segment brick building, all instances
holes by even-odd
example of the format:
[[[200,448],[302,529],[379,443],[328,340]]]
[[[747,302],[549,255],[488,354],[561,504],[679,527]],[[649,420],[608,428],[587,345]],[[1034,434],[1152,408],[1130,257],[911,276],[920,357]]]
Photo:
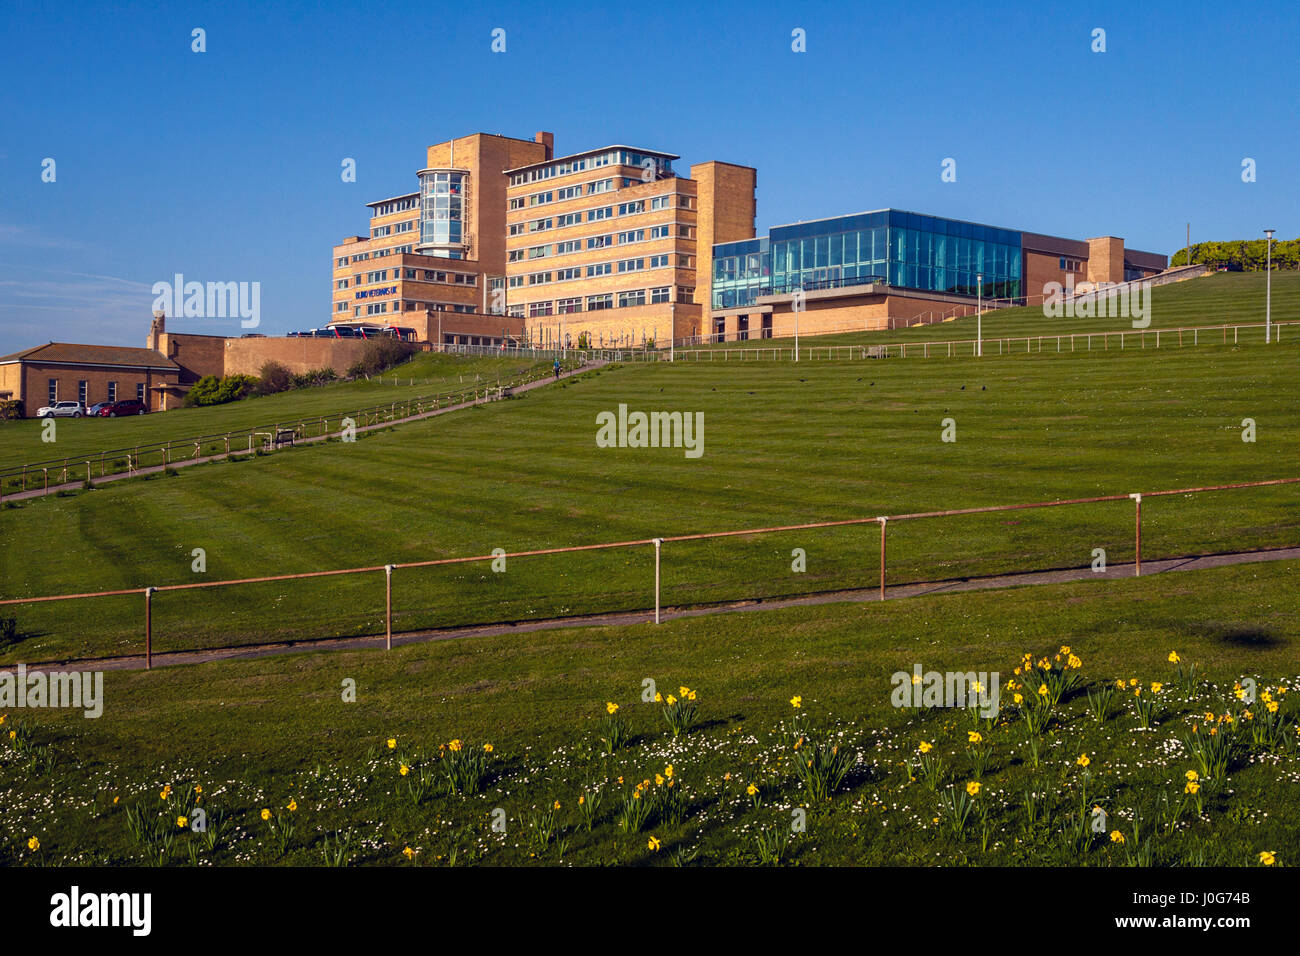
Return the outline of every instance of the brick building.
[[[689,179],[673,172],[674,154],[619,144],[555,158],[553,134],[540,132],[531,141],[478,133],[429,147],[416,192],[370,203],[370,236],[353,236],[334,248],[331,324],[374,324],[413,327],[419,340],[455,344],[637,344],[698,335],[706,306],[712,244],[754,235],[754,169],[714,162],[692,166]]]
[[[38,408],[59,401],[80,401],[88,407],[99,402],[138,399],[154,411],[168,407],[168,396],[176,392],[181,375],[178,365],[152,349],[52,342],[0,357],[0,401],[17,399],[23,402],[26,416],[33,416]]]

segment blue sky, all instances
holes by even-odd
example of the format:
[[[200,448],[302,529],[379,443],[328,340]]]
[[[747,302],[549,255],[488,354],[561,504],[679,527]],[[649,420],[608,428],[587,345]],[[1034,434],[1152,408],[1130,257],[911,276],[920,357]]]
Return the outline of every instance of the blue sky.
[[[1266,225],[1288,238],[1300,235],[1300,102],[1294,87],[1294,51],[1300,47],[1300,9],[1293,0],[1247,4],[1028,2],[746,4],[717,0],[711,3],[319,4],[7,4],[0,65],[0,354],[52,340],[143,345],[156,283],[182,272],[188,280],[261,282],[262,332],[280,333],[329,320],[331,245],[367,228],[365,202],[413,190],[426,145],[479,130],[527,138],[540,129],[555,132],[557,155],[620,142],[681,153],[680,167],[714,158],[758,167],[758,227],[889,206],[1076,238],[1117,233],[1133,248],[1169,253],[1181,246],[1189,219],[1194,240],[1258,237]],[[238,319],[174,323],[183,330],[239,335]],[[340,162],[357,160],[357,183],[341,182]],[[940,182],[940,162],[957,161],[957,182]],[[206,29],[207,53],[190,50],[194,27]],[[489,50],[495,27],[506,29],[506,53]],[[794,28],[806,30],[807,53],[791,52]],[[1091,52],[1091,33],[1105,28],[1107,52]],[[1241,162],[1256,160],[1257,182],[1242,183]],[[40,181],[44,158],[56,160],[56,182]]]

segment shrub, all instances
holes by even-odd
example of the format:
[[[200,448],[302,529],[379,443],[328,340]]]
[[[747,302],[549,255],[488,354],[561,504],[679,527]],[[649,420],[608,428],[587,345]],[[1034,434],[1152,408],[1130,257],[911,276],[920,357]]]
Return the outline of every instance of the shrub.
[[[260,380],[256,390],[258,395],[267,395],[282,392],[289,389],[292,385],[292,377],[288,368],[275,360],[269,360],[262,365],[260,372]]]
[[[0,618],[0,647],[7,646],[17,642],[19,634],[16,619],[9,617],[7,618]]]
[[[293,388],[303,388],[323,385],[336,381],[338,377],[337,373],[330,367],[312,370],[299,374],[291,375],[291,383]]]
[[[241,399],[251,392],[260,383],[256,377],[245,375],[231,375],[220,378],[209,375],[199,379],[185,396],[185,405],[189,407],[218,405]]]
[[[376,338],[368,340],[360,358],[349,370],[349,374],[355,377],[362,375],[374,375],[407,360],[417,349],[414,344],[393,338]]]
[[[9,400],[0,401],[0,421],[7,420],[14,420],[23,418],[25,413],[23,400],[14,399]]]

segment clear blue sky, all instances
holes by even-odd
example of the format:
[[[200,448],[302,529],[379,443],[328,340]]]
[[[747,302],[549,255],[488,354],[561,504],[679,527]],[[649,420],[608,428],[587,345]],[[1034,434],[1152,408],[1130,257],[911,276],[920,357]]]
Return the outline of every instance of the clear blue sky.
[[[1117,233],[1132,247],[1171,254],[1191,220],[1193,240],[1256,237],[1266,225],[1288,238],[1300,234],[1300,102],[1294,85],[1300,14],[1296,0],[1226,3],[939,2],[767,4],[716,0],[710,3],[330,3],[125,4],[110,10],[73,3],[6,3],[0,65],[0,354],[52,340],[143,345],[153,300],[151,285],[181,272],[191,281],[260,281],[264,333],[314,327],[329,320],[331,245],[367,228],[365,202],[413,190],[426,145],[480,130],[528,138],[539,129],[554,131],[558,155],[621,142],[680,153],[683,165],[717,158],[758,168],[758,231],[775,224],[890,206],[1076,238]],[[239,335],[238,321],[190,320],[185,330]],[[192,28],[207,30],[207,53],[190,52]],[[957,183],[940,182],[940,162],[957,160]],[[339,179],[344,157],[357,160],[358,182]],[[490,32],[506,29],[506,53],[490,52]],[[1105,28],[1107,52],[1091,53],[1091,31]],[[806,30],[807,53],[791,52],[792,29]],[[1241,182],[1244,157],[1257,161],[1257,182]],[[57,182],[40,181],[45,157],[57,162]]]

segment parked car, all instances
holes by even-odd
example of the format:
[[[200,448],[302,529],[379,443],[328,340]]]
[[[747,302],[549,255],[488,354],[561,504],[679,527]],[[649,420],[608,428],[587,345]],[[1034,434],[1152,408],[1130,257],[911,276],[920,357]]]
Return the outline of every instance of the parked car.
[[[136,399],[128,399],[106,404],[104,408],[96,414],[102,417],[121,417],[127,415],[141,415],[146,414],[148,410],[144,403]]]
[[[41,407],[37,412],[37,417],[43,418],[62,417],[82,418],[85,414],[85,409],[81,401],[59,401],[49,406]]]
[[[91,406],[87,411],[87,417],[95,417],[99,415],[103,409],[112,404],[111,402],[101,402]]]

